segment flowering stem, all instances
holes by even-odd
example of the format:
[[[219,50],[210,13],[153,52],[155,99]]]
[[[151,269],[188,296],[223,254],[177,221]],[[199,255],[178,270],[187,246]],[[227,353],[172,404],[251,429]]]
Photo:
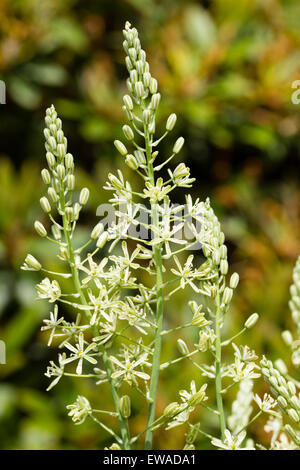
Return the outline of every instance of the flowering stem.
[[[76,266],[74,252],[71,241],[69,223],[67,220],[65,213],[65,200],[63,186],[60,191],[60,202],[62,214],[64,236],[67,245],[69,262],[75,287],[79,295],[83,305],[88,305],[86,298],[81,288],[81,286],[78,271]],[[100,351],[102,354],[102,358],[106,369],[108,381],[110,385],[111,390],[116,410],[118,414],[120,428],[124,449],[130,449],[130,438],[127,420],[124,420],[121,414],[119,404],[119,398],[118,393],[114,385],[111,377],[112,369],[107,353],[104,347],[99,346]],[[90,318],[90,312],[87,311],[87,314]]]
[[[154,258],[156,269],[156,293],[157,297],[156,310],[156,318],[157,326],[155,334],[153,360],[149,395],[150,401],[148,411],[147,429],[145,439],[145,449],[148,450],[152,448],[152,444],[153,434],[152,427],[155,417],[155,406],[158,387],[160,368],[161,345],[162,341],[161,333],[163,326],[163,271],[161,251],[161,245],[157,243],[154,247]],[[154,185],[154,176],[153,165],[151,162],[151,148],[149,131],[145,123],[144,128],[146,152],[148,167],[148,174],[150,182]],[[157,202],[152,203],[152,216],[153,226],[158,228],[159,224],[157,206]]]
[[[215,317],[216,325],[216,335],[215,346],[216,358],[215,362],[216,374],[215,381],[217,406],[219,414],[219,418],[222,440],[224,441],[225,436],[224,432],[226,428],[224,410],[223,406],[222,389],[221,363],[222,358],[221,354],[222,350],[221,341],[221,317],[220,296],[219,291],[217,291],[216,300],[216,319]]]

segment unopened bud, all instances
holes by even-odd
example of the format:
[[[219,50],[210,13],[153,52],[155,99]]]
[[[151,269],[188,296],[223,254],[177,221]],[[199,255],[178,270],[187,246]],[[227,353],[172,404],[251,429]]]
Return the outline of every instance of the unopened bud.
[[[221,274],[225,276],[228,272],[228,263],[226,259],[221,259],[220,264],[220,270]]]
[[[89,195],[90,193],[88,188],[83,188],[80,193],[79,200],[79,204],[81,205],[83,205],[87,204],[89,197]]]
[[[74,159],[72,154],[68,153],[67,153],[65,157],[65,165],[67,169],[71,169],[71,171],[74,167]]]
[[[58,178],[61,180],[63,180],[65,176],[65,169],[64,165],[60,164],[58,164],[56,169]]]
[[[224,304],[227,305],[229,304],[232,298],[233,294],[233,290],[231,288],[227,287],[224,290],[223,296],[223,300],[222,298]]]
[[[104,229],[104,227],[102,223],[100,221],[94,228],[92,231],[91,236],[92,239],[96,239],[100,236]]]
[[[174,127],[176,123],[177,117],[175,113],[173,113],[168,117],[166,125],[166,129],[167,131],[171,131]]]
[[[55,156],[50,152],[47,152],[46,155],[46,157],[49,168],[53,168],[55,166],[56,162]]]
[[[130,126],[126,125],[124,125],[122,129],[125,137],[126,137],[127,140],[132,141],[134,138],[134,133]]]
[[[176,141],[173,148],[173,153],[178,154],[182,148],[184,144],[184,139],[183,137],[179,137]]]
[[[158,83],[156,79],[155,78],[151,78],[149,87],[151,94],[153,94],[157,93],[158,85]]]
[[[75,176],[71,174],[69,174],[68,176],[67,174],[66,184],[67,190],[72,191],[74,189],[75,185]]]
[[[57,145],[57,153],[60,158],[64,158],[66,154],[66,148],[65,144],[61,143]]]
[[[116,148],[120,153],[120,154],[124,156],[127,155],[128,152],[126,147],[125,146],[121,141],[117,140],[116,141],[115,139],[114,144]]]
[[[49,187],[48,189],[48,193],[49,197],[53,203],[56,203],[57,202],[59,198],[54,188],[53,187]]]
[[[135,92],[138,98],[141,98],[144,94],[144,86],[142,82],[141,81],[137,81],[135,84]]]
[[[232,274],[230,278],[230,287],[233,289],[235,289],[237,286],[239,282],[239,277],[238,272],[237,274],[236,272]]]
[[[46,197],[42,197],[40,200],[40,204],[42,209],[45,213],[50,213],[51,211],[51,206],[47,198]]]
[[[283,331],[281,335],[283,339],[283,340],[289,347],[293,342],[293,338],[291,332],[288,330],[284,330],[286,331]]]
[[[47,232],[45,228],[41,222],[37,221],[34,222],[34,227],[39,236],[44,237],[48,236],[47,235]]]
[[[180,338],[177,341],[177,345],[180,352],[184,355],[185,355],[189,354],[189,350],[185,342],[185,341]]]
[[[96,243],[97,248],[103,248],[106,243],[108,239],[108,232],[106,231],[102,233],[98,239],[97,244]]]
[[[129,95],[125,95],[123,98],[123,101],[127,109],[128,108],[130,111],[133,110],[133,104],[132,99]]]
[[[157,110],[160,102],[161,97],[160,93],[156,93],[152,95],[150,106],[152,108],[150,109]]]
[[[251,328],[255,325],[258,320],[259,316],[257,313],[253,313],[253,314],[249,316],[244,325],[247,328]]]
[[[67,207],[65,210],[65,215],[68,222],[72,222],[73,220],[74,212],[72,207]]]
[[[51,181],[51,177],[49,171],[47,169],[43,169],[41,172],[41,175],[44,183],[48,185]]]
[[[131,154],[128,154],[126,157],[125,161],[126,163],[131,169],[136,170],[138,167],[139,166],[137,161],[135,157]]]
[[[121,397],[120,402],[120,410],[123,417],[123,418],[127,419],[130,417],[131,413],[131,401],[129,396],[127,395],[125,395]]]
[[[177,402],[173,402],[168,405],[167,406],[164,410],[163,415],[170,418],[172,417],[179,412],[181,408],[179,404]]]

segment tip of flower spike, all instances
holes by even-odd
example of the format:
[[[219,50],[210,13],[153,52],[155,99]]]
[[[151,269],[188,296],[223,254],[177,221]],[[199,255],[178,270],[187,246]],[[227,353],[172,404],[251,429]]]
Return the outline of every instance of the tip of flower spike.
[[[128,30],[131,28],[131,23],[128,21],[126,21],[125,25],[125,29]]]

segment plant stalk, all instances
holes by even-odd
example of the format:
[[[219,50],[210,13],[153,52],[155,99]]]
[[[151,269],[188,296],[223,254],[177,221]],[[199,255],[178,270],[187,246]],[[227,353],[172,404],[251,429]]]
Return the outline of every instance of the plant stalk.
[[[147,429],[145,437],[145,449],[148,450],[152,449],[153,432],[152,428],[155,418],[156,401],[160,370],[160,362],[162,338],[161,334],[163,327],[163,312],[164,308],[163,303],[163,269],[161,251],[161,244],[154,245],[154,258],[156,269],[156,295],[157,299],[156,308],[156,318],[157,326],[154,341],[154,348],[149,396],[151,401],[149,404],[148,410]],[[151,162],[151,149],[149,133],[146,125],[144,125],[145,140],[145,144],[148,167],[148,174],[151,184],[155,185],[153,166]],[[151,209],[152,219],[154,227],[158,227],[159,223],[157,206],[157,202],[152,203]]]

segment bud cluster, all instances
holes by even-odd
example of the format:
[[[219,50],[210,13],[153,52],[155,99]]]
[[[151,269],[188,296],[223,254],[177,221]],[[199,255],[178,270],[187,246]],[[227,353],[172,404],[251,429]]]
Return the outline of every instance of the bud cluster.
[[[279,406],[291,419],[297,423],[300,423],[300,399],[299,392],[297,395],[296,385],[290,380],[286,380],[284,376],[273,366],[272,362],[264,357],[261,362],[261,370],[263,375],[265,379],[270,385],[272,393],[277,397],[277,401]]]

